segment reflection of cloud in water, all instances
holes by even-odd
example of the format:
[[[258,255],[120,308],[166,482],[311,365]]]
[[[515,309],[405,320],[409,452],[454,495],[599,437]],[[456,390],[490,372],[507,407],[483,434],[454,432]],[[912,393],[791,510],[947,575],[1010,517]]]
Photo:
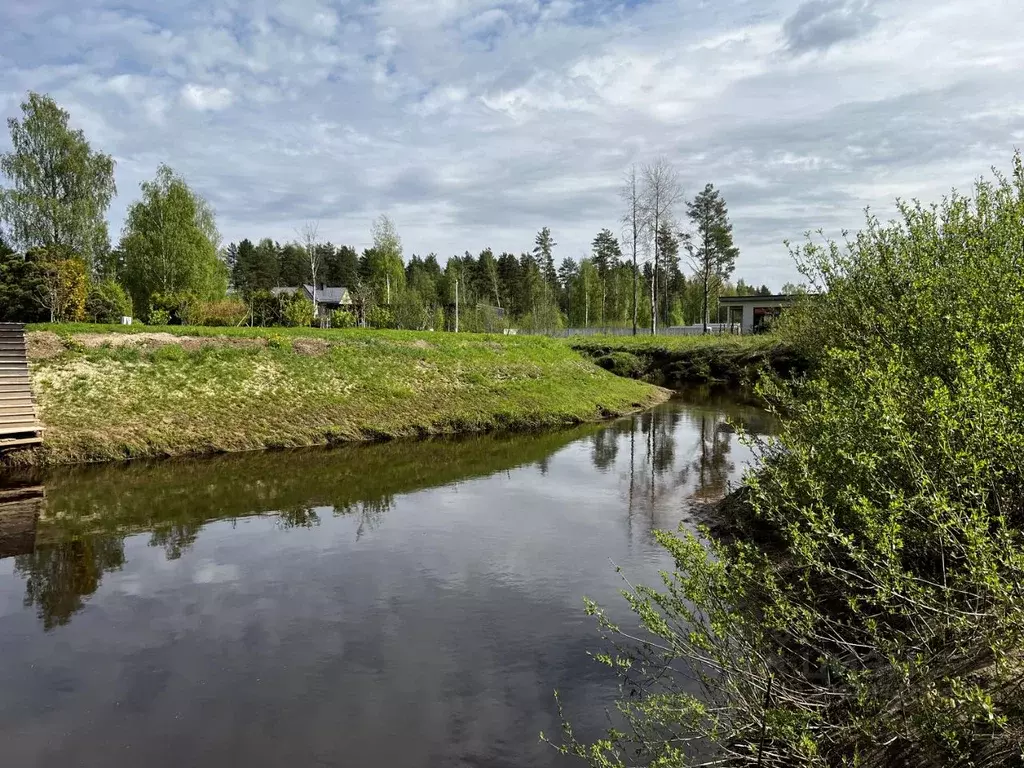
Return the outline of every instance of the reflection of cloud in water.
[[[565,432],[353,447],[334,451],[293,452],[89,469],[54,475],[48,482],[51,489],[34,551],[19,557],[15,565],[26,581],[25,604],[36,606],[46,628],[64,624],[99,587],[104,573],[122,568],[125,537],[147,531],[149,546],[162,549],[166,562],[176,561],[192,548],[212,519],[240,520],[249,514],[271,517],[280,531],[317,528],[328,518],[353,518],[356,542],[379,527],[402,496],[445,483],[453,492],[470,478],[500,474],[521,484],[525,504],[541,481],[546,502],[563,511],[566,505],[600,506],[608,485],[593,476],[616,477],[630,532],[638,519],[647,534],[654,528],[675,528],[684,517],[686,498],[705,499],[723,495],[738,465],[731,457],[733,435],[725,426],[729,416],[751,423],[757,432],[757,412],[752,409],[729,410],[714,402],[704,407],[668,405],[602,426]],[[196,583],[222,583],[239,579],[239,573],[207,563],[196,569]],[[138,593],[139,586],[126,579],[117,588],[123,593]],[[321,544],[304,538],[299,545],[310,551]]]
[[[206,562],[199,565],[194,572],[192,580],[197,584],[214,584],[227,583],[237,581],[241,578],[241,572],[239,566],[232,564],[219,564],[210,562]]]

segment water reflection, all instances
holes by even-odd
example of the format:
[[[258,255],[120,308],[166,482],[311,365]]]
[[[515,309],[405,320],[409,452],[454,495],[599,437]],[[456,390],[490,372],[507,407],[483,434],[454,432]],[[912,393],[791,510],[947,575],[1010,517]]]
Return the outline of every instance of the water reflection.
[[[15,557],[15,571],[25,579],[26,587],[24,602],[25,606],[36,606],[44,628],[48,630],[68,623],[73,615],[82,608],[83,598],[94,594],[99,587],[104,574],[121,568],[125,561],[123,539],[100,535],[81,540],[72,540],[41,547],[29,554]]]
[[[634,580],[651,582],[669,562],[650,532],[686,523],[688,503],[724,493],[749,456],[726,423],[737,420],[756,433],[769,427],[754,408],[706,400],[698,404],[674,404],[610,424],[552,433],[376,445],[69,469],[19,481],[19,489],[0,492],[0,731],[16,765],[219,765],[226,764],[556,765],[555,755],[535,742],[538,731],[557,728],[551,690],[557,686],[584,735],[601,727],[615,684],[587,659],[597,637],[579,609],[584,594],[610,605],[614,620],[619,580],[608,561],[622,565]]]
[[[65,625],[99,587],[104,574],[124,566],[124,538],[148,530],[148,545],[162,550],[168,562],[181,558],[211,521],[262,515],[275,517],[279,530],[316,528],[323,514],[357,518],[356,540],[376,528],[399,494],[510,470],[533,461],[544,478],[548,475],[550,458],[562,448],[589,435],[591,464],[599,473],[619,472],[630,535],[637,515],[645,518],[644,532],[673,527],[680,494],[697,501],[722,497],[738,466],[730,458],[734,422],[757,434],[771,429],[766,417],[755,408],[704,399],[698,406],[658,408],[608,425],[531,436],[486,436],[466,439],[387,443],[336,449],[224,456],[215,458],[79,468],[54,472],[45,479],[48,497],[34,480],[23,481],[0,500],[0,557],[15,555],[15,570],[25,581],[25,606],[35,606],[45,629]]]

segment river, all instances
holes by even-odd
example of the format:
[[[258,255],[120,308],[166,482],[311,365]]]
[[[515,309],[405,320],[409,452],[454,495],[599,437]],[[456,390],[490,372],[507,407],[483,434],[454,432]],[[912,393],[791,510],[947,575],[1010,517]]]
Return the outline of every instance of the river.
[[[758,433],[768,427],[759,411],[724,400],[674,402],[609,424],[538,434],[411,442],[65,469],[37,478],[9,478],[0,503],[0,755],[3,766],[198,768],[232,766],[571,766],[537,738],[540,731],[559,735],[554,689],[583,737],[599,735],[616,694],[615,679],[587,653],[605,649],[581,602],[586,595],[605,605],[613,619],[629,625],[615,564],[633,581],[653,583],[670,563],[651,532],[691,524],[688,508],[694,500],[717,497],[738,478],[751,456],[726,424],[732,418]]]

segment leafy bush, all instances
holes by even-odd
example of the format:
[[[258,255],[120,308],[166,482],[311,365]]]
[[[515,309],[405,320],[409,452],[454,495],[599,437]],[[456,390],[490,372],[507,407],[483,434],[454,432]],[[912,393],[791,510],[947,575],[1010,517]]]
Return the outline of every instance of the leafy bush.
[[[346,310],[337,309],[331,312],[331,326],[334,328],[348,328],[355,327],[356,323],[356,319],[354,314]]]
[[[85,307],[89,284],[88,267],[83,259],[70,250],[62,248],[41,248],[30,251],[25,258],[37,264],[39,283],[36,298],[49,313],[52,322],[78,322],[85,319]]]
[[[761,391],[784,417],[779,437],[756,445],[762,463],[728,509],[735,537],[710,544],[688,533],[657,535],[676,561],[662,591],[639,586],[627,597],[648,634],[641,645],[625,639],[594,605],[604,630],[618,641],[615,652],[603,656],[633,693],[619,703],[627,729],[594,746],[576,743],[569,727],[564,748],[599,765],[621,765],[628,750],[630,764],[667,765],[704,764],[712,754],[730,765],[798,766],[867,765],[934,766],[1019,764],[1024,757],[1021,647],[1024,640],[1024,417],[1024,169],[1018,156],[1012,179],[978,183],[971,198],[953,195],[938,206],[901,205],[900,220],[885,226],[870,218],[866,229],[847,245],[809,243],[794,251],[802,270],[821,295],[804,303],[784,324],[794,343],[815,357],[814,378],[798,383],[766,382]]]
[[[282,319],[284,325],[292,327],[308,327],[312,325],[314,320],[313,309],[313,304],[303,296],[296,294],[292,296],[282,300]]]
[[[221,300],[202,302],[199,306],[199,324],[207,326],[224,326],[231,327],[240,325],[247,319],[249,312],[248,306],[238,298],[226,298]]]
[[[96,323],[119,323],[122,317],[132,315],[132,305],[129,297],[121,285],[112,279],[107,279],[92,284],[89,289],[85,306],[85,314],[90,321]]]
[[[370,308],[366,315],[366,321],[368,325],[374,328],[393,328],[395,324],[394,316],[390,309],[383,306],[377,305]]]
[[[170,314],[167,310],[161,309],[150,309],[147,324],[158,326],[168,325],[170,322]]]
[[[49,320],[49,313],[43,308],[38,299],[43,289],[43,276],[37,262],[25,259],[22,255],[10,252],[0,243],[0,322],[43,322]]]
[[[161,325],[201,325],[203,300],[198,296],[191,293],[171,293],[167,294],[155,293],[151,296],[150,311],[147,323]],[[152,319],[154,311],[160,312],[161,319],[166,312],[166,322],[158,322]]]
[[[253,292],[249,298],[253,325],[263,326],[283,325],[282,306],[282,300],[267,290]]]

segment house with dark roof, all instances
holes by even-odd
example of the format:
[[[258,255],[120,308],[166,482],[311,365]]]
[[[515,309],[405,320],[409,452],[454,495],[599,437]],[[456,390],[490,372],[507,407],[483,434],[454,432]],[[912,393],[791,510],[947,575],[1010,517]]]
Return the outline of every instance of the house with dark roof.
[[[316,315],[322,311],[328,313],[337,309],[352,309],[355,303],[351,294],[347,288],[338,286],[317,286],[315,292]],[[300,293],[309,301],[314,301],[314,287],[310,283],[295,287],[280,287],[271,289],[271,293],[276,296],[293,295]]]

